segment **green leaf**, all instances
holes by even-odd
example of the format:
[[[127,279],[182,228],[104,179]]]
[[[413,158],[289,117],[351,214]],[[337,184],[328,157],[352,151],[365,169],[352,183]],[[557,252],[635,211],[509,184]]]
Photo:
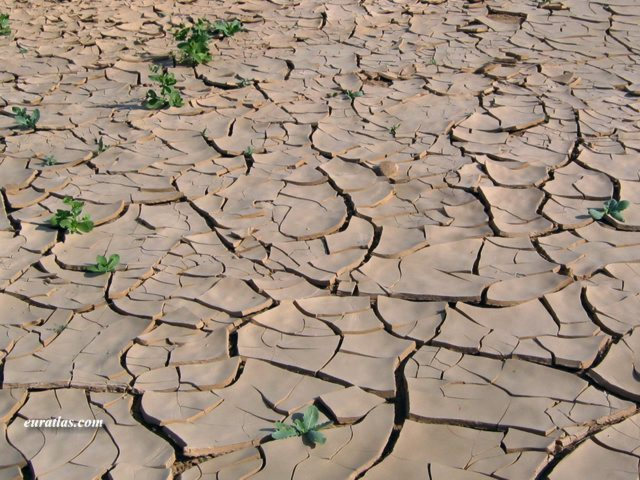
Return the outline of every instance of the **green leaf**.
[[[625,221],[623,217],[621,212],[617,210],[615,210],[609,212],[609,215],[620,222],[624,223]]]
[[[614,199],[610,199],[604,203],[605,210],[609,211],[611,210],[615,210],[617,206],[617,201]]]
[[[617,209],[618,211],[622,211],[626,209],[630,206],[630,202],[627,200],[622,200],[618,202]]]
[[[271,434],[271,437],[276,440],[281,439],[293,437],[299,435],[295,428],[285,424],[281,424],[278,426],[277,424],[281,422],[276,422],[276,424],[277,430]]]
[[[87,267],[86,266],[86,270],[93,273],[103,273],[103,270],[97,265],[91,265]]]
[[[107,264],[107,260],[105,256],[100,255],[96,257],[96,263],[99,265],[105,265]]]
[[[326,442],[326,438],[324,434],[316,430],[310,430],[310,431],[306,433],[307,439],[314,443],[322,445]]]
[[[147,93],[145,103],[145,107],[150,109],[157,110],[162,109],[166,107],[168,102],[164,99],[158,96],[154,90],[149,90]]]
[[[319,411],[315,405],[310,405],[307,409],[304,414],[303,419],[303,423],[305,431],[309,431],[315,427],[318,421],[319,415]]]
[[[94,225],[93,221],[85,217],[83,220],[77,223],[77,230],[83,233],[87,233],[91,231],[93,229]]]
[[[172,107],[179,107],[183,106],[184,102],[181,96],[179,91],[173,88],[169,95],[169,102]]]
[[[120,261],[120,256],[117,254],[112,254],[109,258],[107,265],[110,271],[113,271]]]
[[[596,220],[600,220],[604,217],[605,213],[602,209],[597,209],[592,208],[588,209],[588,212],[592,218]]]
[[[306,433],[307,431],[303,422],[300,418],[295,418],[297,419],[293,419],[293,422],[294,426],[298,432],[302,433]]]
[[[320,430],[325,428],[331,425],[332,423],[329,421],[325,422],[321,423],[323,424],[318,424],[313,428],[316,430]]]

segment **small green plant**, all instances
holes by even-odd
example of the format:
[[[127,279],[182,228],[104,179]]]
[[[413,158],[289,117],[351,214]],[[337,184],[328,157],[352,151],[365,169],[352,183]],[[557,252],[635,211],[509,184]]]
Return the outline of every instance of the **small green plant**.
[[[10,23],[8,14],[2,13],[4,14],[0,14],[0,36],[6,36],[10,35],[11,31]]]
[[[253,82],[253,80],[252,79],[248,79],[240,76],[238,76],[238,80],[239,78],[237,85],[239,87],[246,87],[252,84]]]
[[[319,431],[329,425],[329,422],[318,424],[319,412],[316,406],[311,404],[305,412],[302,419],[298,418],[293,418],[293,424],[289,425],[282,422],[275,422],[275,431],[270,435],[275,440],[298,436],[304,437],[309,441],[315,444],[324,444],[326,441],[326,436]]]
[[[97,142],[97,147],[96,152],[99,154],[105,152],[109,147],[109,146],[104,144],[102,135]]]
[[[430,62],[428,62],[432,65],[437,65],[437,60],[436,62],[435,58],[431,58]]]
[[[211,23],[204,19],[198,19],[194,25],[190,26],[180,25],[178,29],[174,32],[174,38],[179,42],[177,46],[180,51],[179,61],[193,65],[204,64],[208,63],[211,59],[211,54],[209,50],[208,43],[210,39],[209,31],[211,27]]]
[[[59,335],[60,334],[66,329],[67,325],[61,324],[49,330],[55,331],[54,332]]]
[[[91,266],[87,267],[87,271],[95,273],[101,273],[114,272],[116,268],[120,261],[120,256],[117,254],[111,254],[108,259],[104,256],[100,255],[96,257],[96,264]]]
[[[58,209],[54,215],[50,218],[49,222],[52,226],[60,228],[67,231],[69,233],[87,233],[91,231],[95,225],[88,214],[82,215],[82,211],[84,206],[84,202],[76,200],[68,196],[64,198],[63,203],[71,208],[67,210]]]
[[[237,33],[245,30],[241,21],[235,19],[231,21],[217,21],[212,25],[210,26],[209,31],[210,33],[224,37],[230,37]]]
[[[343,92],[350,100],[354,100],[356,98],[364,95],[364,93],[363,91],[359,91],[343,90]]]
[[[253,146],[248,146],[243,153],[244,156],[247,157],[251,157],[253,154],[255,150],[254,150]]]
[[[26,108],[12,107],[12,109],[17,125],[20,127],[31,129],[35,129],[36,125],[40,118],[40,111],[36,108],[31,114],[27,113]]]
[[[48,166],[52,166],[57,164],[57,159],[52,155],[47,155],[49,156],[45,156],[43,160],[43,165]]]
[[[603,208],[599,209],[592,208],[587,211],[594,220],[600,220],[607,215],[621,222],[625,222],[623,216],[621,212],[629,207],[630,203],[629,201],[625,200],[616,201],[615,199],[611,199],[604,202]]]
[[[174,75],[165,71],[161,71],[159,65],[155,65],[150,68],[153,74],[148,77],[160,85],[160,96],[152,89],[147,91],[145,102],[144,104],[146,108],[155,110],[162,109],[169,107],[181,107],[184,103],[179,91],[174,86],[177,82]]]
[[[389,128],[389,133],[393,136],[395,137],[397,132],[397,130],[400,126],[400,124],[395,124]]]

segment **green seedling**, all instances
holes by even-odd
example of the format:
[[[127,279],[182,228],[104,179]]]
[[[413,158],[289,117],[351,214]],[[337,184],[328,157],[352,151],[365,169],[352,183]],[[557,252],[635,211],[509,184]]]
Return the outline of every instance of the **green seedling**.
[[[305,411],[302,419],[298,418],[293,419],[293,424],[291,425],[280,422],[275,422],[275,427],[276,431],[271,434],[271,437],[276,440],[281,439],[298,436],[304,437],[314,444],[324,444],[327,438],[319,431],[330,424],[329,422],[318,424],[319,412],[316,406],[312,405]]]
[[[9,19],[9,15],[2,13],[4,14],[0,14],[0,36],[6,36],[10,35],[11,31],[10,23]]]
[[[389,129],[390,134],[395,137],[397,132],[397,130],[400,126],[400,124],[396,124],[392,126]]]
[[[360,91],[343,90],[343,92],[350,100],[354,100],[356,98],[364,95],[364,92]]]
[[[248,79],[240,76],[238,76],[239,82],[238,80],[237,86],[240,87],[246,87],[252,84],[253,82],[253,80],[252,79]]]
[[[116,268],[120,261],[120,256],[117,254],[111,254],[108,259],[104,256],[100,255],[96,257],[96,264],[91,266],[87,267],[87,271],[95,273],[101,273],[114,272]]]
[[[254,152],[254,148],[252,146],[248,146],[243,153],[244,156],[246,157],[250,157],[252,156]]]
[[[181,107],[184,103],[179,91],[174,86],[177,82],[174,75],[165,71],[161,71],[159,66],[156,65],[151,67],[152,74],[149,78],[160,85],[160,92],[159,96],[153,89],[148,90],[144,104],[146,108],[155,110],[162,109],[169,107]]]
[[[54,332],[59,335],[60,334],[66,329],[67,325],[66,325],[61,324],[49,330],[55,331]]]
[[[611,199],[604,202],[603,208],[597,209],[592,208],[587,211],[594,220],[600,220],[607,215],[621,222],[625,222],[623,216],[621,212],[629,207],[630,203],[629,201],[625,200],[616,201],[615,199]]]
[[[109,147],[109,146],[104,144],[102,135],[98,140],[97,145],[97,150],[96,150],[98,154],[101,153],[105,152]]]
[[[437,60],[436,62],[435,58],[431,58],[430,63],[432,65],[437,65]]]
[[[43,160],[43,164],[46,166],[52,166],[57,164],[57,159],[52,155],[47,155],[49,156],[45,156]]]
[[[36,108],[31,114],[27,113],[26,108],[12,107],[12,109],[17,125],[20,127],[31,129],[35,129],[36,125],[40,118],[40,111]]]
[[[88,214],[81,215],[84,206],[84,202],[76,200],[70,197],[65,197],[63,201],[64,204],[71,208],[67,210],[58,209],[54,215],[49,220],[49,222],[52,226],[60,228],[67,231],[67,233],[89,233],[95,225]]]
[[[179,42],[177,46],[180,51],[179,61],[193,65],[206,64],[211,60],[211,54],[208,47],[208,43],[210,39],[209,31],[211,27],[211,23],[204,19],[198,19],[195,24],[189,27],[182,25],[174,32],[174,38]]]
[[[209,29],[210,33],[224,37],[230,37],[241,31],[245,31],[242,22],[236,19],[230,21],[216,21]]]

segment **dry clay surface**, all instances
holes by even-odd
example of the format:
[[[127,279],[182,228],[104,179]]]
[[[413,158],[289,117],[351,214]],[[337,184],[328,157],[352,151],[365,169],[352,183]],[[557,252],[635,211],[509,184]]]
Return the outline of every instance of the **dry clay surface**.
[[[0,1],[0,11],[10,13],[12,34],[0,41],[0,479],[275,480],[393,479],[420,480],[639,479],[640,443],[640,4],[635,0],[485,0],[37,1]],[[195,67],[174,64],[174,27],[199,17],[242,20],[247,30],[210,43],[212,62]],[[320,408],[327,443],[313,447],[299,438],[272,441],[273,426],[314,404]],[[154,112],[142,107],[154,62],[175,73],[185,106]],[[66,195],[82,201],[97,226],[88,234],[63,234],[47,223]],[[103,419],[103,429],[24,428],[25,419],[57,417]],[[609,217],[597,223],[586,212],[612,197],[631,201],[623,223]],[[100,255],[121,255],[116,273],[92,274],[83,270]],[[42,112],[36,130],[15,129],[14,106]]]

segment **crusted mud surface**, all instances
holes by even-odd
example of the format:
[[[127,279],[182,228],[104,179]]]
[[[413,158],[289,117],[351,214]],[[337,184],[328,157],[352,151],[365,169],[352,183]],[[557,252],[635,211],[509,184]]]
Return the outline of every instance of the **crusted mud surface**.
[[[640,5],[637,0],[483,0],[10,1],[0,0],[0,12],[9,12],[12,34],[0,40],[0,479],[295,480],[323,479],[418,480],[638,479],[640,455],[640,156]],[[173,28],[199,17],[242,20],[247,31],[210,41],[213,61],[196,67],[175,64]],[[314,447],[298,438],[271,441],[274,422],[290,418],[313,404],[319,406],[328,442]],[[155,112],[142,107],[153,63],[167,67],[176,77],[186,105]],[[64,234],[47,223],[66,195],[82,201],[96,226],[89,234]],[[24,420],[50,417],[103,419],[103,429],[24,428]],[[610,217],[596,223],[587,212],[611,198],[630,200],[622,223]],[[122,260],[115,273],[86,273],[96,256],[118,253]],[[12,106],[42,113],[35,130],[17,129]]]

